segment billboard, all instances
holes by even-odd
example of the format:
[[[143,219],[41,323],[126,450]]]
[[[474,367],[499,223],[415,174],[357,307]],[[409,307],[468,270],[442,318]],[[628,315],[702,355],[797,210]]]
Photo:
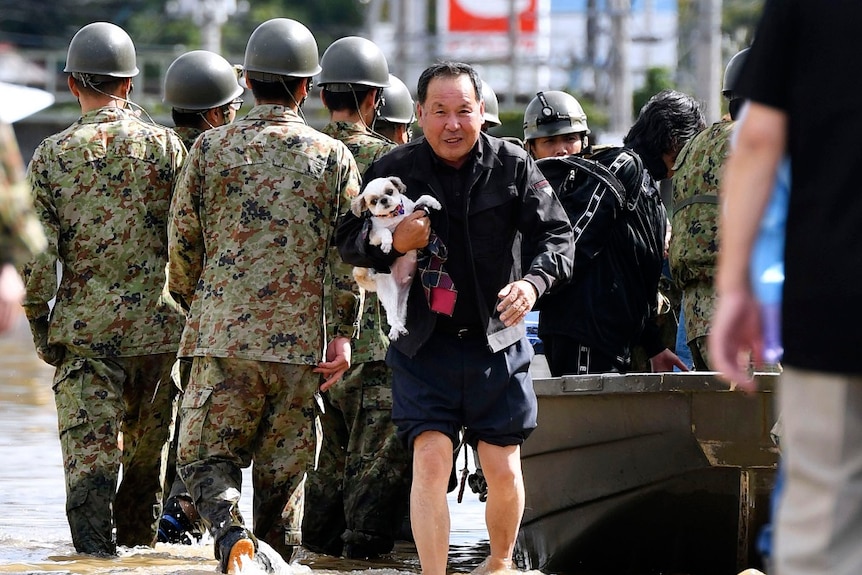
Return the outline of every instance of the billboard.
[[[516,15],[519,33],[536,33],[538,28],[538,0],[444,0],[446,7],[446,14],[447,22],[446,31],[470,33],[475,32],[508,33],[513,9]]]
[[[524,62],[536,60],[547,56],[548,42],[545,38],[548,25],[550,0],[437,0],[438,34],[442,41],[440,47],[445,56],[477,62],[487,62],[510,58],[513,53]],[[517,36],[517,46],[512,46],[511,38],[513,33]],[[515,30],[509,29],[514,21]]]

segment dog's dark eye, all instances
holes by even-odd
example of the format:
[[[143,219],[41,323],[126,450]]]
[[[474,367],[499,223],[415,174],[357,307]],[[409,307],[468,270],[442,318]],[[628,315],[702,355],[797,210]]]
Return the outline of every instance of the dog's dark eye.
[[[371,200],[371,205],[376,205],[378,203],[378,199],[376,198],[375,198]]]
[[[392,189],[387,189],[386,191],[386,195],[388,196],[392,196],[394,192]]]

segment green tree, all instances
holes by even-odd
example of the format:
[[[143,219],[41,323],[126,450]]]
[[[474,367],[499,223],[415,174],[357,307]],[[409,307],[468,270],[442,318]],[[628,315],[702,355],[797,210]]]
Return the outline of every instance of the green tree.
[[[730,40],[733,45],[730,50],[731,54],[751,44],[756,26],[763,8],[764,0],[723,0],[722,15],[722,33]]]
[[[84,25],[96,21],[109,21],[126,28],[133,15],[145,9],[148,4],[162,4],[153,0],[67,0],[63,1],[51,0],[0,0],[0,41],[8,42],[19,46],[31,48],[65,48],[77,30]],[[161,27],[158,22],[155,27]]]
[[[632,101],[633,105],[634,117],[637,117],[644,104],[655,94],[665,89],[671,89],[675,87],[672,77],[671,71],[665,67],[651,67],[646,72],[646,77],[644,85],[640,88],[634,91]]]
[[[76,31],[86,24],[96,21],[108,21],[123,27],[132,37],[139,50],[152,47],[179,46],[185,49],[200,49],[201,35],[190,16],[174,17],[167,14],[166,0],[0,0],[0,42],[8,42],[22,47],[33,48],[64,49]],[[257,25],[270,18],[279,17],[293,18],[304,23],[314,34],[322,51],[334,40],[342,36],[358,33],[362,27],[365,5],[356,0],[253,0],[247,12],[232,16],[222,27],[222,53],[231,56],[243,53],[248,37]]]

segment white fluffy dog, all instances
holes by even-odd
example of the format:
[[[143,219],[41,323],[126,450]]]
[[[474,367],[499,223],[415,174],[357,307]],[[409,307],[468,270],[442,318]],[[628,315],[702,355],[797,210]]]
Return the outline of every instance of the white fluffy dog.
[[[371,230],[368,238],[371,245],[378,245],[385,254],[391,252],[393,239],[392,232],[404,218],[418,208],[441,209],[441,205],[437,199],[429,195],[423,195],[414,202],[404,194],[406,187],[398,176],[371,180],[360,195],[354,198],[351,203],[351,211],[359,218],[366,209],[370,212]],[[408,332],[405,326],[408,294],[417,266],[417,250],[412,250],[397,259],[390,267],[390,273],[378,273],[369,268],[355,267],[352,273],[359,286],[368,291],[377,292],[380,301],[384,307],[390,328],[388,335],[391,341]]]

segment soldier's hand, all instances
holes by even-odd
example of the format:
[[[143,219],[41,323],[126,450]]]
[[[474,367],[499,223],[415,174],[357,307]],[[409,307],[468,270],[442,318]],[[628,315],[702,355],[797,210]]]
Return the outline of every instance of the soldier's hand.
[[[349,338],[345,337],[336,337],[327,346],[326,361],[320,362],[313,371],[322,374],[325,379],[320,387],[320,391],[326,391],[341,378],[350,366],[351,356],[351,343]]]
[[[48,344],[48,335],[50,327],[50,321],[48,315],[41,315],[41,316],[30,319],[30,327],[34,345],[39,358],[51,365],[56,367],[60,365],[65,355],[65,346],[54,344]]]
[[[407,216],[398,224],[393,233],[393,249],[402,254],[414,249],[420,249],[428,245],[430,233],[430,220],[426,212],[420,209]]]

